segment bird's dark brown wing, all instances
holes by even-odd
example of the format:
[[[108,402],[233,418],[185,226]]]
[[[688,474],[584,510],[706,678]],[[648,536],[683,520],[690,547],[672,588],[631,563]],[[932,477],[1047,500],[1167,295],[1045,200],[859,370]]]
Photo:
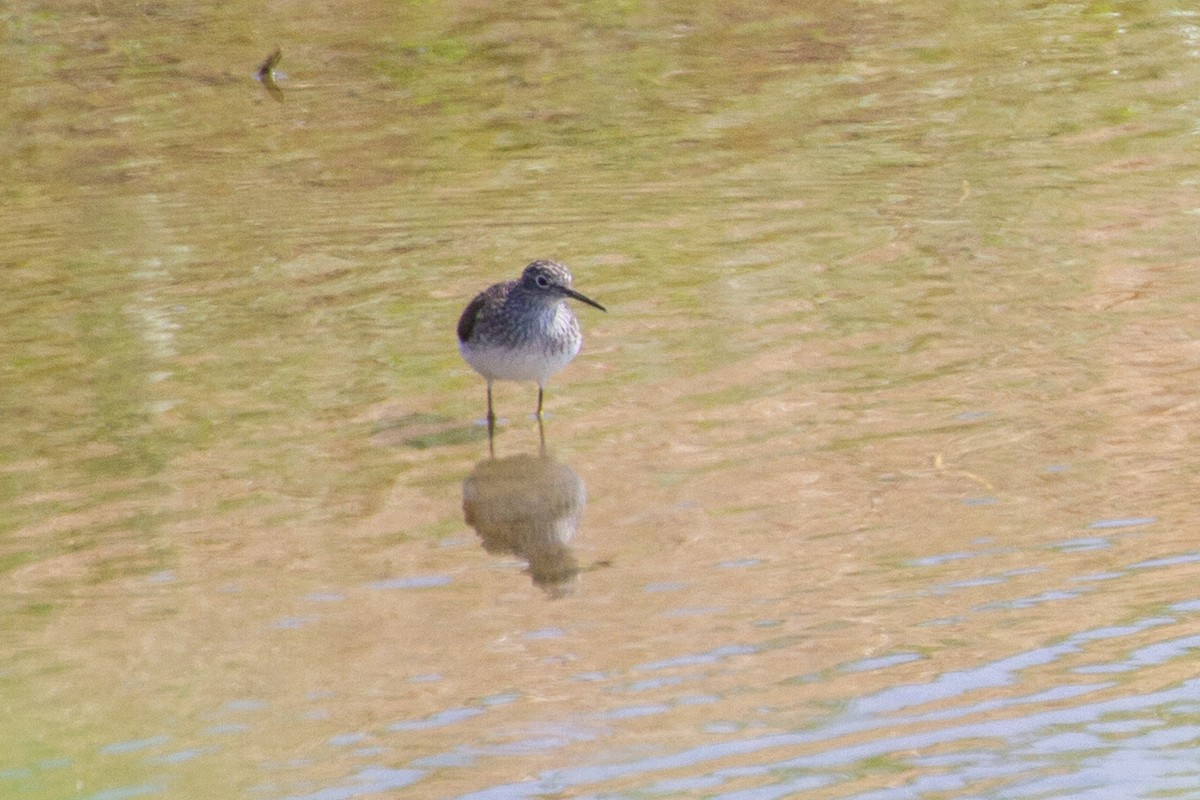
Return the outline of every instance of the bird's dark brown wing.
[[[458,322],[457,331],[458,338],[460,342],[465,342],[469,340],[478,318],[480,312],[484,305],[485,296],[482,292],[474,298],[464,310]]]

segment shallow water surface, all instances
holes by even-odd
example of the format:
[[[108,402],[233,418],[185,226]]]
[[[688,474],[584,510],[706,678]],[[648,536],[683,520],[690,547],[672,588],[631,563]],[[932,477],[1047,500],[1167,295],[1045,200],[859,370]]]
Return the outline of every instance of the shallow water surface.
[[[1186,521],[1195,517],[1198,332],[1196,122],[1200,16],[1171,3],[954,5],[914,2],[678,6],[425,4],[129,6],[21,3],[2,13],[6,98],[0,361],[0,611],[0,796],[30,798],[681,798],[1188,797],[1196,792],[1200,553]],[[457,356],[453,325],[472,294],[539,257],[561,258],[609,314],[580,306],[584,353],[548,385],[544,449],[533,416],[535,387],[497,384],[498,431],[489,456],[482,381]],[[278,94],[254,81],[255,67],[279,45]]]

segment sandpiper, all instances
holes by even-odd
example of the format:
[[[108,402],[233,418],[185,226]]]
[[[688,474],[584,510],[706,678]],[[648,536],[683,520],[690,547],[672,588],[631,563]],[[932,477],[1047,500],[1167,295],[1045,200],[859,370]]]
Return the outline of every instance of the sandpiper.
[[[551,260],[536,260],[525,268],[520,278],[495,284],[479,294],[467,305],[459,320],[457,330],[460,351],[465,360],[487,380],[487,417],[489,433],[494,430],[495,418],[492,401],[492,385],[495,380],[536,381],[538,385],[537,418],[542,419],[544,385],[548,378],[559,371],[578,354],[583,340],[578,321],[565,302],[569,297],[606,311],[603,306],[573,289],[573,276],[566,266]]]

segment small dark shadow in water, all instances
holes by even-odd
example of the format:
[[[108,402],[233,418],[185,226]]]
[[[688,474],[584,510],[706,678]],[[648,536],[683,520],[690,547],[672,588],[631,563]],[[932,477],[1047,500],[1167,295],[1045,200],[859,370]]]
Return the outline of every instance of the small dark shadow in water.
[[[397,445],[420,450],[461,444],[481,440],[487,435],[486,430],[479,426],[465,426],[445,416],[427,413],[411,413],[398,418],[381,420],[376,423],[371,433],[371,443],[382,446]]]
[[[272,97],[279,102],[283,101],[283,92],[277,82],[277,74],[275,69],[282,57],[282,49],[277,47],[261,64],[255,74],[256,77]]]

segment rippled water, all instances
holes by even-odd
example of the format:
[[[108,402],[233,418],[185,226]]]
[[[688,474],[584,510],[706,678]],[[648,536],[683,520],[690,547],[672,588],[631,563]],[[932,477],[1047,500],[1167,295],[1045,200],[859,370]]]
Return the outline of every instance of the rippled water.
[[[335,7],[289,4],[19,4],[0,12],[4,74],[0,425],[0,797],[501,798],[1086,798],[1195,795],[1200,617],[1194,509],[1200,282],[1196,277],[1200,15],[1169,3],[948,5],[916,2],[658,6],[361,3]],[[610,314],[583,309],[584,353],[547,388],[546,451],[539,446],[533,386],[498,384],[495,459],[488,456],[482,380],[459,359],[452,329],[466,300],[536,257],[559,257]],[[278,45],[278,97],[254,80],[255,67]]]

